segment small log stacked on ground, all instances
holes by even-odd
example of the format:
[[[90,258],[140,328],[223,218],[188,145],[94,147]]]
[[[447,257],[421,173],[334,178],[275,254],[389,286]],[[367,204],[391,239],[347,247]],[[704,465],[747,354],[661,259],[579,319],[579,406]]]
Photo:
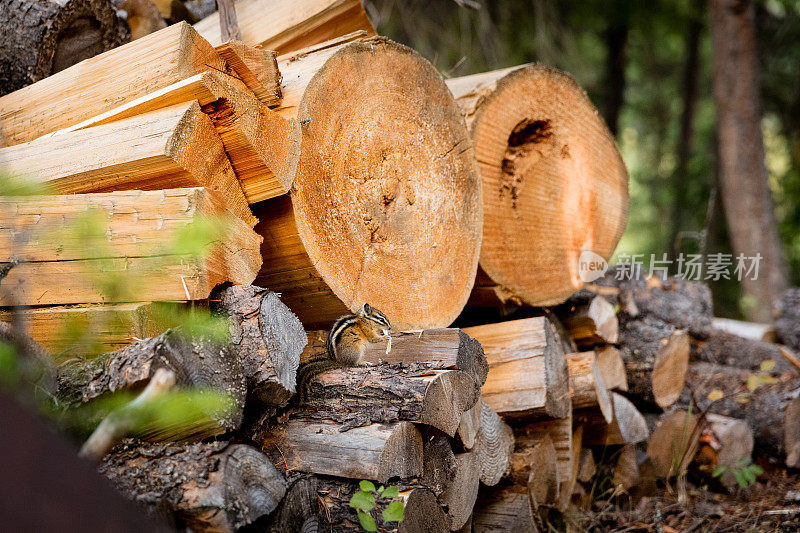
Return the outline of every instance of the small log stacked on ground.
[[[786,291],[779,302],[776,302],[777,319],[776,324],[777,335],[780,341],[796,353],[800,353],[800,288],[793,288]]]
[[[558,418],[566,417],[570,410],[569,376],[560,331],[548,317],[535,317],[528,319],[465,328],[465,332],[479,341],[483,347],[490,369],[486,382],[481,389],[486,404],[501,415],[519,417],[544,416]]]
[[[480,262],[482,275],[477,280],[471,304],[482,305],[506,302],[545,305],[561,303],[580,286],[579,260],[583,250],[589,250],[605,259],[610,257],[625,227],[628,207],[628,175],[612,136],[583,91],[568,74],[540,65],[525,65],[507,69],[449,80],[448,85],[457,99],[468,124],[481,170],[484,201],[484,231]],[[581,179],[575,179],[577,168],[581,169]]]
[[[240,0],[234,3],[242,40],[248,44],[269,50],[275,50],[282,54],[311,46],[356,31],[363,31],[370,35],[374,35],[375,31],[359,0],[312,0],[299,3],[289,0],[270,1],[266,0]],[[195,25],[196,30],[206,39],[216,46],[225,41],[220,28],[219,13],[214,13]]]
[[[381,37],[326,45],[281,60],[278,64],[284,79],[282,104],[275,112],[302,123],[302,147],[291,196],[259,204],[255,211],[261,222],[256,229],[266,237],[261,251],[265,262],[257,282],[283,294],[284,301],[308,327],[328,327],[338,316],[367,302],[383,311],[397,330],[448,326],[459,314],[468,297],[477,264],[480,240],[481,193],[480,180],[468,133],[450,92],[433,66],[412,50]]]
[[[716,414],[744,420],[750,425],[756,445],[756,453],[783,460],[788,467],[800,466],[800,381],[793,372],[776,376],[754,373],[748,370],[699,362],[691,365],[687,380],[687,390],[680,402],[688,406],[692,397],[701,410]],[[713,399],[721,393],[721,398]],[[717,390],[715,395],[708,396]]]
[[[8,290],[0,298],[0,305],[44,305],[115,301],[189,300],[207,298],[213,287],[225,282],[249,283],[254,279],[261,262],[258,250],[260,239],[244,221],[227,211],[219,195],[206,188],[157,190],[108,193],[27,197],[7,197],[0,200],[0,256],[20,261],[3,281]],[[216,221],[225,228],[225,238],[219,243],[209,242],[206,257],[193,258],[181,255],[177,240],[181,229],[195,221],[197,217]],[[101,276],[115,275],[128,275],[128,283],[137,288],[135,294],[123,290],[110,294],[99,281]],[[93,234],[84,227],[99,222],[108,224],[99,234]]]
[[[83,60],[120,45],[130,38],[126,25],[117,17],[114,5],[110,0],[71,0],[64,2],[52,2],[48,0],[21,0],[5,4],[0,17],[0,26],[7,30],[0,39],[0,95],[4,95],[47,77]]]
[[[188,527],[195,531],[233,532],[274,510],[286,493],[286,482],[265,455],[249,445],[214,442],[183,445],[119,445],[103,461],[99,469],[123,495],[145,507],[152,516],[159,516],[166,512],[173,513],[176,526]]]

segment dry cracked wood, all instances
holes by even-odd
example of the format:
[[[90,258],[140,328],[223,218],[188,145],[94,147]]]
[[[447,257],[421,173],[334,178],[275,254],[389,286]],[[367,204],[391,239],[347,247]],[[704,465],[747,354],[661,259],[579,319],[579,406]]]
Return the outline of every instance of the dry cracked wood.
[[[277,64],[276,52],[248,45],[240,40],[230,40],[219,45],[214,48],[234,71],[237,75],[261,102],[269,106],[275,106],[280,104],[282,97],[280,85],[281,77]]]
[[[188,102],[108,124],[39,139],[28,143],[0,149],[0,163],[10,173],[58,193],[80,193],[138,189],[158,189],[201,186],[218,195],[229,210],[252,227],[256,223],[211,119],[202,112],[197,102]]]
[[[532,533],[537,532],[530,500],[527,494],[516,491],[514,487],[501,489],[489,490],[481,490],[472,516],[472,532],[477,533],[506,533],[525,532]]]
[[[477,454],[480,471],[480,480],[484,485],[491,486],[497,485],[510,468],[511,455],[514,448],[514,432],[481,398],[479,402],[481,411],[480,420],[480,426],[475,441],[473,452]]]
[[[299,408],[303,417],[335,420],[349,427],[375,422],[388,423],[400,420],[421,423],[438,429],[450,436],[454,436],[460,424],[463,413],[473,407],[480,397],[479,386],[469,374],[456,370],[415,369],[411,366],[382,364],[377,366],[338,368],[318,374],[309,381],[303,394],[302,403]]]
[[[449,80],[448,85],[456,97],[467,121],[481,168],[484,196],[484,233],[479,264],[487,282],[476,286],[473,303],[508,301],[533,305],[550,305],[562,302],[581,285],[579,263],[585,249],[607,260],[617,245],[626,224],[628,207],[628,174],[612,136],[585,93],[569,75],[548,67],[531,64]]]
[[[190,26],[182,22],[79,63],[34,84],[0,97],[0,129],[5,147],[29,141],[48,133],[70,126],[198,73],[209,70],[224,72],[229,68],[213,48]]]
[[[608,423],[612,422],[614,415],[612,401],[594,352],[580,352],[566,355],[570,377],[570,386],[572,390],[572,404],[575,409],[598,407]]]
[[[283,102],[276,112],[302,124],[301,154],[290,197],[283,197],[260,203],[256,209],[261,222],[256,229],[266,237],[261,251],[265,261],[258,283],[282,294],[287,305],[311,328],[327,328],[339,316],[367,302],[384,312],[396,329],[446,327],[458,316],[468,297],[477,266],[480,239],[481,199],[480,179],[466,128],[450,92],[433,66],[412,50],[381,37],[332,45],[281,60],[278,65],[284,77]]]
[[[539,416],[562,417],[567,416],[570,403],[569,380],[567,366],[559,330],[547,316],[465,328],[465,332],[479,341],[483,347],[490,369],[486,382],[482,388],[482,394],[489,407],[504,416]]]
[[[447,506],[447,515],[450,521],[450,530],[458,531],[467,523],[471,515],[478,495],[480,471],[478,455],[473,452],[455,454],[454,466],[455,474],[450,486],[440,495],[440,501]]]
[[[251,446],[221,442],[182,445],[169,445],[129,444],[119,446],[105,458],[100,470],[124,496],[146,507],[154,515],[167,511],[174,514],[177,522],[199,532],[233,532],[274,510],[286,492],[286,482],[264,454]]]
[[[340,424],[330,421],[319,421],[294,418],[283,424],[257,429],[254,438],[280,469],[337,476],[358,480],[367,479],[384,483],[392,478],[411,479],[422,475],[423,455],[423,443],[421,435],[414,425],[408,422],[398,422],[390,424],[373,424],[343,431]]]
[[[3,283],[9,290],[0,297],[0,305],[45,305],[116,301],[189,300],[206,298],[214,287],[225,282],[249,283],[254,279],[262,260],[259,254],[260,237],[243,221],[226,210],[218,195],[202,188],[153,191],[126,191],[73,195],[48,195],[32,197],[6,197],[0,199],[0,257],[16,258],[21,262],[11,270]],[[200,219],[224,225],[225,238],[220,240],[210,237],[204,257],[193,257],[180,252],[181,230]],[[126,277],[126,285],[114,291],[105,290],[104,278],[110,271]]]
[[[235,4],[239,28],[242,34],[242,40],[250,45],[284,53],[305,48],[330,39],[361,30],[373,35],[376,34],[359,0],[308,0],[300,3],[290,0],[238,0]],[[221,33],[218,13],[215,13],[196,24],[196,30],[215,46],[221,44],[224,40]]]

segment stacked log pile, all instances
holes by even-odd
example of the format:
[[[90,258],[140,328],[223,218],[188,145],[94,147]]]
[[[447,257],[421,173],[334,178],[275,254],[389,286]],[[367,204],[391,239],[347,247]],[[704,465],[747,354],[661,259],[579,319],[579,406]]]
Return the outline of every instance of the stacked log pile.
[[[579,86],[565,73],[534,64],[445,81],[429,62],[407,47],[377,36],[358,0],[244,0],[195,24],[177,23],[113,48],[0,97],[0,166],[34,195],[0,197],[0,320],[21,322],[59,362],[55,395],[63,409],[88,409],[121,392],[137,397],[104,418],[82,449],[121,492],[159,520],[194,531],[234,531],[246,526],[271,531],[358,531],[372,520],[381,531],[544,531],[543,516],[591,501],[593,484],[603,475],[620,491],[633,492],[689,468],[729,468],[720,483],[732,487],[733,470],[758,447],[791,466],[800,465],[800,384],[794,374],[798,295],[787,292],[775,333],[787,346],[774,345],[769,328],[714,319],[707,287],[671,278],[624,279],[617,269],[583,288],[579,266],[585,255],[609,259],[628,219],[627,173],[610,133]],[[369,345],[362,364],[306,373],[325,352],[328,330],[337,318],[367,303],[381,310],[394,326],[389,338]],[[160,302],[205,306],[228,321],[227,339],[163,323],[157,316]],[[143,416],[140,406],[176,390],[223,398],[223,407],[192,396],[180,419],[159,424]],[[208,238],[209,252],[189,257],[173,244],[196,219],[224,219],[224,231]],[[71,339],[59,324],[89,323],[103,354],[89,359],[84,339]],[[73,227],[87,224],[87,213],[100,217],[104,231],[95,245]],[[113,272],[128,281],[109,288],[95,283]],[[515,320],[506,317],[511,308],[526,307]]]

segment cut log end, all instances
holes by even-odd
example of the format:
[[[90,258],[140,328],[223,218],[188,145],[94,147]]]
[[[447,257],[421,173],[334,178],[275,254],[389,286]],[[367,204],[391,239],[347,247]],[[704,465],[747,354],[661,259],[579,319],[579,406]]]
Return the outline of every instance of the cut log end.
[[[461,78],[448,82],[470,124],[475,150],[481,167],[484,195],[484,230],[480,267],[495,282],[500,298],[516,299],[531,305],[559,304],[581,285],[579,259],[589,264],[587,251],[597,255],[590,257],[609,259],[624,229],[628,207],[628,175],[612,136],[586,95],[568,74],[539,64]],[[530,235],[548,235],[547,240],[533,239]],[[508,250],[521,251],[509,255]]]

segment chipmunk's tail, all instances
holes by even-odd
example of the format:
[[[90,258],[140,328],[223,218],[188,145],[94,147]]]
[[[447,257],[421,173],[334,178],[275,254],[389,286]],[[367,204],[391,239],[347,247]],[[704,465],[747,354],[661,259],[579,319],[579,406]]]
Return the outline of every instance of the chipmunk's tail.
[[[297,373],[297,388],[300,404],[306,404],[311,398],[311,381],[317,376],[327,371],[343,367],[344,365],[326,356],[318,356],[310,359],[299,367]]]

